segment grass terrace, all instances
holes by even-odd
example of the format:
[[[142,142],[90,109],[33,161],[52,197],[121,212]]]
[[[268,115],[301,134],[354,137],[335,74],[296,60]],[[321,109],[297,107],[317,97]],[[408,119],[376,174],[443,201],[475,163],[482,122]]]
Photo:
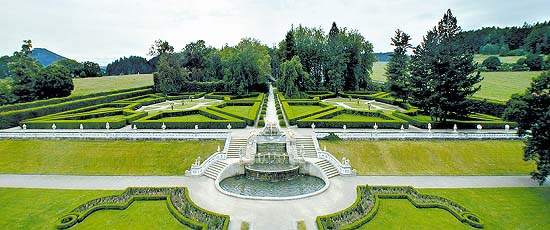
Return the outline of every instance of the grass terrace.
[[[407,128],[408,126],[406,121],[398,118],[390,114],[377,111],[360,111],[338,108],[338,109],[327,111],[298,121],[298,127],[308,128],[315,122],[316,127],[323,128],[341,128],[344,124],[349,128],[369,128],[373,127],[375,123],[381,128],[400,128],[402,124]]]
[[[196,158],[206,159],[211,154],[215,152],[218,145],[223,146],[223,141],[212,140],[208,141],[127,141],[117,140],[103,141],[81,140],[0,140],[0,173],[9,174],[57,174],[80,175],[184,175],[185,170],[189,169]]]
[[[352,167],[361,175],[527,175],[535,169],[535,162],[523,162],[523,149],[524,143],[520,141],[455,141],[417,140],[413,141],[391,140],[381,140],[377,141],[320,141],[321,148],[326,145],[328,151],[332,153],[338,160],[344,157],[350,159]]]

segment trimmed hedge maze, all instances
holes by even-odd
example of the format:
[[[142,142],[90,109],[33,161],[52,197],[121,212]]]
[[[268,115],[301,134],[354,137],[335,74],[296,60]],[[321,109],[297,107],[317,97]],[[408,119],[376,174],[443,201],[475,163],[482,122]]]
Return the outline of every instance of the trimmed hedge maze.
[[[377,111],[361,111],[339,108],[308,117],[297,121],[298,127],[305,128],[312,127],[310,126],[314,123],[316,127],[323,128],[342,128],[344,124],[349,128],[372,128],[375,124],[380,128],[400,128],[403,124],[404,128],[408,128],[408,122],[393,115]]]
[[[56,229],[67,229],[81,222],[91,214],[97,211],[106,210],[125,210],[135,201],[166,200],[166,204],[169,211],[180,223],[192,229],[209,230],[228,229],[230,218],[229,216],[212,212],[204,209],[196,205],[190,198],[186,187],[164,187],[160,188],[148,187],[129,187],[123,193],[119,195],[103,197],[92,200],[77,207],[57,220],[56,225]]]
[[[234,128],[243,128],[247,125],[253,125],[259,113],[260,107],[264,97],[264,93],[258,93],[242,96],[244,99],[232,100],[228,100],[209,107],[190,110],[179,110],[163,111],[149,114],[146,112],[136,110],[144,106],[160,103],[169,100],[173,100],[194,99],[203,97],[206,93],[186,93],[175,95],[163,96],[159,94],[148,94],[140,89],[138,94],[131,93],[129,97],[106,103],[101,103],[71,110],[49,114],[34,118],[27,119],[19,122],[19,126],[25,124],[28,129],[52,129],[53,124],[58,129],[79,129],[81,125],[86,129],[106,129],[106,124],[109,123],[109,128],[116,129],[132,124],[139,128],[160,129],[163,127],[177,129],[194,129],[196,124],[199,128],[206,129],[225,129],[229,123]]]
[[[478,228],[483,228],[484,224],[478,216],[459,204],[443,197],[423,194],[418,193],[413,187],[381,186],[371,186],[366,185],[357,187],[357,198],[353,204],[344,210],[332,214],[316,217],[317,226],[320,230],[341,229],[364,229],[366,224],[374,218],[378,211],[379,207],[379,199],[406,199],[417,208],[437,208],[442,209],[450,213],[458,220],[471,226]]]

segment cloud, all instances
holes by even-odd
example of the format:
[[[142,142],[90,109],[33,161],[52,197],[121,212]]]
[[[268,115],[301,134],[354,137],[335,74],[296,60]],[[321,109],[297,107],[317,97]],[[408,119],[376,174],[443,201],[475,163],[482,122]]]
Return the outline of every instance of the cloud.
[[[389,40],[395,30],[399,28],[411,34],[414,43],[418,43],[427,30],[433,27],[448,8],[452,9],[460,24],[465,29],[479,28],[483,26],[504,26],[521,25],[525,22],[532,22],[548,20],[546,9],[550,8],[550,2],[543,0],[520,1],[428,0],[365,1],[355,0],[342,1],[326,0],[284,0],[278,1],[260,0],[256,1],[248,0],[217,1],[209,0],[163,0],[159,1],[131,0],[110,1],[106,0],[83,1],[71,0],[44,0],[40,1],[18,0],[3,3],[0,12],[4,19],[0,23],[0,54],[9,54],[18,49],[23,39],[32,39],[35,47],[44,47],[67,57],[79,60],[92,60],[104,65],[119,57],[133,55],[145,56],[153,41],[160,38],[168,41],[178,49],[183,48],[188,42],[203,39],[210,45],[217,47],[236,44],[243,37],[254,37],[271,46],[281,40],[291,24],[320,27],[328,31],[333,20],[339,25],[356,29],[374,44],[375,51],[388,51],[392,49]]]

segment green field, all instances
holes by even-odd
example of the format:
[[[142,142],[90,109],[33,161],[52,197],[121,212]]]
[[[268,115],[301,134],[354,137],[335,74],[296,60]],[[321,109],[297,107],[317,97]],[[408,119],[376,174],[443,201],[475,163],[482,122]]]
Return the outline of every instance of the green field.
[[[134,75],[111,76],[88,78],[78,78],[73,80],[75,88],[71,95],[84,95],[94,93],[124,89],[141,87],[146,86],[153,86],[153,74],[136,74]]]
[[[219,109],[226,112],[244,117],[247,117],[249,113],[252,108],[252,106],[237,106],[229,105],[221,108]]]
[[[350,159],[352,167],[361,175],[526,175],[535,169],[535,164],[531,162],[524,162],[522,149],[524,145],[522,141],[411,141],[389,140],[387,141],[320,141],[320,147],[327,146],[327,150],[340,160],[343,156]]]
[[[385,75],[386,69],[385,69],[388,62],[375,62],[373,66],[373,72],[371,76],[371,78],[372,80],[385,82],[387,79]]]
[[[442,196],[458,203],[464,206],[481,217],[485,224],[484,229],[490,230],[497,229],[546,229],[550,227],[550,205],[550,188],[545,187],[543,188],[500,188],[466,189],[418,189],[420,193]],[[380,199],[380,208],[374,219],[363,227],[371,229],[476,229],[460,222],[448,212],[440,209],[417,209],[407,200]]]
[[[508,56],[490,55],[476,54],[474,57],[474,62],[481,63],[490,56],[496,56],[500,59],[501,63],[508,63],[510,64],[515,63],[521,58],[525,58],[525,56]]]
[[[305,114],[309,114],[319,110],[323,110],[321,109],[325,108],[317,105],[292,105],[291,103],[290,107],[291,111],[287,111],[287,113],[290,112],[290,117],[297,117]]]
[[[481,74],[484,79],[481,83],[481,89],[473,96],[484,98],[502,101],[506,101],[510,99],[511,95],[515,93],[524,93],[526,89],[530,86],[533,77],[539,76],[542,72],[540,71],[531,71],[527,72],[482,72]]]
[[[103,141],[66,140],[0,140],[0,173],[37,174],[71,174],[94,175],[183,175],[199,155],[204,160],[207,156],[216,151],[218,145],[223,146],[223,141]]]
[[[540,75],[542,71],[525,71],[521,72],[481,72],[481,76],[484,78],[481,84],[481,89],[473,96],[501,101],[506,101],[515,93],[523,93],[530,85],[533,77]],[[376,62],[373,68],[374,74],[371,79],[385,82],[386,78],[384,75],[384,69],[387,63],[385,62]]]

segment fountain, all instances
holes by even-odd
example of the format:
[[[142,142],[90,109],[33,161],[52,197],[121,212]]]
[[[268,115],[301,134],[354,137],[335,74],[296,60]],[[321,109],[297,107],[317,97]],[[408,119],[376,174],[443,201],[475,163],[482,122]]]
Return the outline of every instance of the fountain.
[[[266,115],[264,119],[265,126],[258,134],[254,133],[249,137],[249,146],[252,142],[251,160],[240,160],[241,167],[239,170],[234,170],[228,175],[223,176],[217,180],[218,189],[223,193],[243,198],[275,200],[284,199],[293,199],[310,196],[321,192],[328,188],[328,181],[322,173],[298,156],[292,131],[283,132],[279,126],[279,122],[275,107],[275,101],[272,87],[270,87],[267,103],[266,111]]]

